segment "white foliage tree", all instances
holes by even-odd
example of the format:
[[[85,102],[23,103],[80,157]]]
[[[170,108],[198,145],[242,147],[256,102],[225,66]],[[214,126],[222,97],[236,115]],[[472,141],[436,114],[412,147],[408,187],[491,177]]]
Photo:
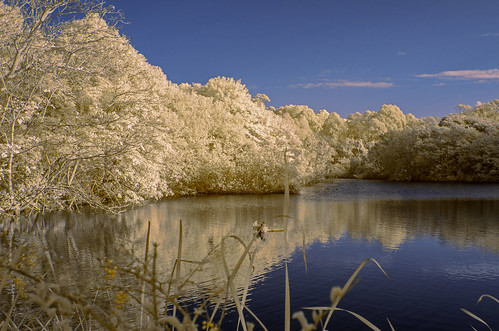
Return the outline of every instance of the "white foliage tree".
[[[173,107],[184,122],[183,129],[187,156],[189,173],[182,177],[188,179],[188,183],[184,182],[184,189],[191,193],[200,192],[271,192],[283,189],[284,162],[283,154],[288,145],[292,145],[296,138],[292,132],[287,131],[279,117],[265,107],[263,100],[269,98],[261,95],[253,99],[246,87],[240,82],[230,78],[217,77],[209,80],[206,85],[194,84],[183,84],[178,87],[183,94],[176,97]]]
[[[3,1],[0,5],[0,30],[1,34],[0,69],[0,101],[1,113],[0,130],[1,170],[2,204],[0,208],[17,213],[37,205],[37,201],[43,198],[43,192],[46,188],[47,170],[40,167],[44,142],[47,138],[48,132],[43,132],[42,125],[54,92],[46,87],[57,81],[55,78],[63,65],[62,59],[58,54],[55,41],[65,18],[82,13],[96,12],[102,15],[108,11],[101,2],[69,0],[53,1],[37,1],[22,0],[18,1]]]
[[[115,21],[121,17],[99,0],[8,0],[0,4],[0,214],[70,208],[84,204],[100,208],[126,205],[167,196],[203,193],[261,193],[282,191],[286,172],[295,191],[302,185],[333,176],[375,177],[402,180],[442,180],[497,181],[499,170],[498,142],[499,132],[498,101],[472,107],[460,106],[461,112],[444,117],[418,119],[393,105],[385,105],[377,112],[354,113],[344,120],[337,113],[316,112],[304,105],[289,105],[276,109],[265,105],[271,100],[264,94],[251,95],[245,85],[232,78],[214,77],[205,84],[172,84],[160,69],[150,64],[115,27]],[[288,163],[283,162],[287,152]]]
[[[369,160],[368,165],[370,176],[397,180],[430,181],[484,181],[497,182],[499,178],[499,152],[496,147],[499,142],[499,101],[495,101],[449,115],[437,122],[432,119],[424,121],[403,131],[392,131],[382,136],[380,141],[369,150]]]

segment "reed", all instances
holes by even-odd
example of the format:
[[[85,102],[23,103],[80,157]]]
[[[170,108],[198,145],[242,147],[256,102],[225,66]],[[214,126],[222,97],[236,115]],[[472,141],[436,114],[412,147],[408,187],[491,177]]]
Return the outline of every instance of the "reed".
[[[469,316],[483,324],[490,330],[492,331],[492,329],[487,322],[473,313],[466,309],[462,308],[460,309]],[[481,302],[483,298],[488,298],[498,303],[499,303],[499,299],[491,295],[487,294],[482,294],[477,301],[477,304]]]
[[[284,328],[285,331],[289,331],[290,329],[291,312],[290,311],[290,290],[288,268],[287,258],[288,254],[288,218],[285,217],[289,215],[289,179],[288,168],[289,168],[287,152],[287,147],[284,153],[284,196],[283,209],[284,231],[284,237],[285,261],[284,259],[285,267],[285,305]]]
[[[361,263],[349,278],[343,287],[333,287],[330,294],[331,306],[327,307],[307,307],[304,309],[314,311],[313,318],[313,323],[308,323],[303,313],[298,312],[293,315],[295,319],[299,320],[303,330],[315,330],[319,323],[323,326],[323,330],[325,330],[329,324],[333,314],[336,311],[343,311],[349,313],[357,318],[373,330],[381,330],[365,318],[354,312],[337,307],[342,298],[352,289],[359,273],[362,269],[369,261],[373,261],[385,275],[388,279],[389,278],[387,274],[376,260],[371,258],[368,258]],[[327,314],[325,322],[321,321],[327,311]]]

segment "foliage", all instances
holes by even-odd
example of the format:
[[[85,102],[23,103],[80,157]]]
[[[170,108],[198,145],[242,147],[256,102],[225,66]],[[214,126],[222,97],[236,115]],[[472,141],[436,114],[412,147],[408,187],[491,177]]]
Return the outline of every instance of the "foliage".
[[[317,113],[305,105],[289,105],[276,109],[265,105],[271,100],[264,94],[251,95],[244,84],[231,78],[216,77],[203,84],[173,84],[161,70],[148,62],[115,27],[120,15],[99,0],[9,1],[0,3],[0,214],[18,214],[60,209],[71,209],[86,205],[100,209],[113,210],[150,200],[176,195],[207,193],[259,193],[282,192],[285,169],[289,170],[291,191],[298,191],[301,185],[334,177],[371,177],[402,180],[498,181],[498,176],[498,101],[473,107],[459,106],[462,112],[441,118],[418,119],[393,105],[383,105],[378,112],[355,113],[344,119],[337,114],[322,110]],[[289,165],[285,166],[281,157],[286,150],[289,155]]]
[[[439,122],[424,122],[402,131],[392,131],[381,136],[381,140],[369,150],[367,168],[371,177],[377,177],[395,180],[430,181],[462,181],[495,182],[499,181],[499,151],[496,147],[499,142],[499,100],[441,118]]]

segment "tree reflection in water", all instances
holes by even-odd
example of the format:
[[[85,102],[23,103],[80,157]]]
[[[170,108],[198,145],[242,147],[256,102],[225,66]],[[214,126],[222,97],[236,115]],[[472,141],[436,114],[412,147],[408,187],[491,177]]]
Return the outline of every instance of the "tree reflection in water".
[[[112,259],[112,265],[122,268],[136,265],[145,255],[148,221],[151,221],[150,242],[157,244],[156,271],[159,279],[166,283],[172,274],[178,250],[180,219],[183,220],[182,266],[180,278],[185,279],[195,268],[200,270],[191,275],[183,293],[201,299],[210,296],[214,290],[223,288],[226,280],[219,244],[227,235],[234,235],[248,243],[253,235],[253,222],[263,222],[271,228],[283,228],[282,195],[225,195],[167,200],[131,210],[121,215],[62,213],[40,216],[37,220],[3,223],[2,250],[10,261],[20,243],[27,247],[25,254],[38,257],[28,271],[37,277],[50,279],[53,265],[58,282],[65,285],[64,291],[102,302],[102,309],[112,311],[114,296],[105,289],[106,263]],[[385,197],[379,200],[369,197],[342,200],[331,198],[334,185],[320,185],[303,194],[291,197],[288,225],[288,255],[315,244],[328,245],[347,240],[352,243],[379,242],[385,251],[396,251],[424,236],[428,236],[456,250],[478,248],[495,254],[499,253],[499,224],[496,219],[499,212],[498,200],[482,199],[423,199],[407,200]],[[280,267],[285,253],[282,236],[277,233],[267,233],[264,240],[255,241],[255,258],[251,266],[251,289],[257,288],[273,270]],[[245,249],[237,240],[226,240],[225,257],[231,271]],[[118,272],[115,280],[125,289],[140,285],[131,273]],[[14,284],[2,289],[2,309],[6,315],[15,294]],[[125,303],[122,309],[128,312],[121,317],[136,327],[141,313]],[[241,272],[233,281],[240,291],[245,285],[246,272]],[[449,273],[466,275],[470,270],[449,270]],[[32,285],[32,281],[25,279],[27,285]],[[479,272],[492,273],[498,270],[492,270]],[[211,257],[199,265],[207,255]],[[352,261],[353,265],[358,265],[361,261]],[[23,312],[17,303],[19,315]],[[302,305],[315,305],[313,301]],[[247,263],[241,270],[249,268]]]

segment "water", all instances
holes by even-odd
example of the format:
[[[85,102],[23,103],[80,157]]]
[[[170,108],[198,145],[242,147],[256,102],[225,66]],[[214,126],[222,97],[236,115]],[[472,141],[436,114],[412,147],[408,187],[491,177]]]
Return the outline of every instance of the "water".
[[[361,262],[368,258],[375,258],[390,277],[385,276],[373,262],[368,263],[360,273],[361,278],[340,303],[339,307],[358,313],[382,329],[389,329],[387,317],[397,330],[471,330],[470,324],[479,330],[488,328],[459,310],[464,308],[478,315],[494,329],[499,329],[499,304],[486,298],[477,305],[476,300],[484,293],[499,297],[499,184],[469,184],[393,183],[378,181],[338,180],[333,183],[321,184],[306,188],[290,199],[287,247],[284,246],[284,232],[265,233],[265,240],[258,240],[247,305],[271,331],[282,329],[284,318],[284,259],[288,258],[292,312],[313,306],[329,306],[330,288],[343,285]],[[83,215],[71,213],[58,213],[45,221],[50,245],[59,258],[61,273],[74,274],[75,282],[89,283],[94,271],[80,260],[88,251],[104,259],[120,260],[125,247],[139,257],[144,255],[147,221],[151,221],[151,242],[158,243],[158,272],[169,275],[176,257],[180,225],[179,219],[183,224],[183,260],[199,261],[227,235],[234,235],[247,243],[252,237],[254,221],[263,222],[271,229],[284,229],[282,195],[221,195],[167,200],[132,210],[112,220],[108,215]],[[221,258],[208,265],[191,279],[196,283],[191,292],[201,297],[221,284],[225,276]],[[334,312],[332,323],[335,330],[368,329],[359,320],[346,312]],[[231,269],[244,249],[235,239],[226,239],[226,258]],[[224,319],[224,330],[233,330],[237,324],[237,315],[233,313]],[[244,274],[235,279],[236,286],[243,287]],[[299,330],[299,323],[292,321],[292,330]],[[311,311],[305,311],[307,317],[311,320]]]

